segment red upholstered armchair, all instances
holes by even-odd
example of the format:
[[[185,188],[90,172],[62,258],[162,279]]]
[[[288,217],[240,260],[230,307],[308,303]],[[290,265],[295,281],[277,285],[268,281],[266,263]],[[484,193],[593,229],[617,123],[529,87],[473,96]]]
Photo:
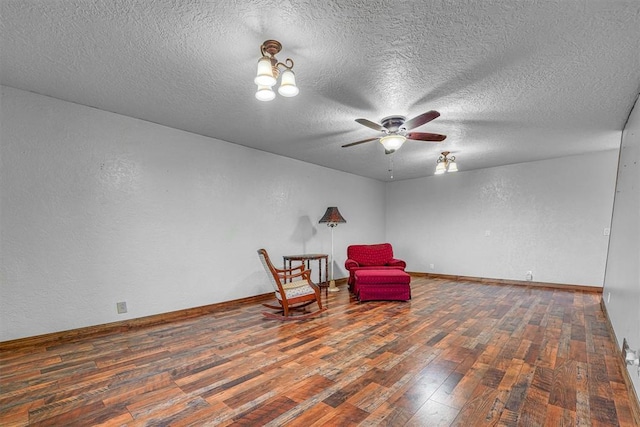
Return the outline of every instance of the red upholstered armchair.
[[[349,278],[348,280],[349,290],[353,292],[353,287],[355,280],[355,272],[359,270],[368,269],[398,269],[403,270],[407,267],[405,261],[394,258],[393,253],[392,245],[388,243],[365,245],[350,245],[347,249],[347,259],[345,262],[345,267],[349,272]]]

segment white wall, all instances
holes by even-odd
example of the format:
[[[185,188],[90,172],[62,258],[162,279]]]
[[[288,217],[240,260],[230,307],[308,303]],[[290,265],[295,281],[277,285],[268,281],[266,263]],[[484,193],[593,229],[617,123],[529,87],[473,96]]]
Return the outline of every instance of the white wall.
[[[407,270],[414,271],[513,280],[525,280],[526,272],[532,270],[534,281],[602,287],[603,283],[608,241],[603,229],[610,227],[615,181],[617,150],[472,171],[453,173],[392,183],[387,186],[387,239],[395,244],[394,253],[408,262]],[[464,168],[464,157],[459,155],[460,168]]]
[[[632,349],[640,350],[640,179],[639,165],[640,159],[640,106],[637,101],[623,133],[614,206],[609,253],[607,262],[604,289],[604,300],[618,341],[621,345],[625,337]],[[636,394],[640,397],[640,374],[637,366],[629,368],[629,373],[634,383]]]
[[[607,152],[391,183],[386,184],[197,135],[7,87],[2,86],[0,144],[0,341],[144,316],[240,298],[271,291],[254,251],[264,246],[278,262],[285,253],[330,252],[330,230],[317,222],[328,206],[337,205],[348,222],[335,230],[336,278],[345,276],[343,265],[347,244],[391,241],[397,256],[408,260],[408,270],[521,280],[528,269],[533,271],[535,281],[602,286],[608,239],[602,232],[610,223],[617,153]],[[611,286],[612,301],[639,294]],[[127,301],[129,314],[116,315],[115,302]]]
[[[363,235],[377,242],[384,238],[384,183],[379,182],[197,135],[3,86],[1,99],[0,292],[0,341],[134,318],[250,296],[272,291],[255,251],[263,246],[280,265],[282,254],[331,251],[330,229],[317,223],[327,206],[337,206],[348,222],[335,229],[336,278],[345,276],[343,268],[347,245],[361,240]],[[117,301],[127,301],[129,312],[124,315],[115,314]]]

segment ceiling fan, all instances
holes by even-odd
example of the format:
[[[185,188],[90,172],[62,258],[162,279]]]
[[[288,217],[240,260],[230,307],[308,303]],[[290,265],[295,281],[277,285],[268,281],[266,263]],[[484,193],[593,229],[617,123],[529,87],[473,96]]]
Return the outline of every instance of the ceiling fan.
[[[380,125],[367,119],[356,119],[355,121],[365,126],[375,130],[383,132],[383,136],[374,137],[351,143],[341,146],[345,148],[379,139],[385,149],[385,154],[391,154],[401,147],[404,142],[408,139],[413,140],[439,142],[443,141],[447,137],[444,135],[431,133],[417,132],[407,132],[410,130],[423,125],[431,121],[440,116],[439,112],[431,110],[408,120],[404,116],[396,115],[383,118]]]

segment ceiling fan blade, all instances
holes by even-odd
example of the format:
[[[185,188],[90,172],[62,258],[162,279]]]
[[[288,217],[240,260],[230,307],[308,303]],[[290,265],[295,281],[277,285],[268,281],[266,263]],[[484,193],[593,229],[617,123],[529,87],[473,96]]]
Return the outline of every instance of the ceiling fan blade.
[[[378,137],[373,137],[375,138],[370,138],[347,144],[342,146],[342,148],[350,147],[356,145],[372,141],[379,139]]]
[[[403,126],[402,126],[405,130],[409,130],[418,127],[431,121],[440,116],[440,113],[434,110],[432,110],[417,116],[405,122]]]
[[[415,132],[410,133],[406,134],[407,139],[425,141],[429,141],[440,142],[446,139],[445,135],[431,133]]]
[[[354,120],[360,124],[375,130],[380,131],[386,131],[386,129],[381,125],[377,123],[371,121],[367,119],[359,118],[361,119],[359,119]]]

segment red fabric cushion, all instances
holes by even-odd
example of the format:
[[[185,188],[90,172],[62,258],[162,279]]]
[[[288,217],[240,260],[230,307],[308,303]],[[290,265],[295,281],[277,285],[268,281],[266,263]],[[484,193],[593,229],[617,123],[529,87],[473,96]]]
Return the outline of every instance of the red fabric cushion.
[[[359,270],[355,272],[356,286],[365,285],[396,284],[410,284],[410,275],[403,271],[398,269],[372,270],[366,269],[368,270]]]
[[[385,300],[406,301],[411,300],[411,289],[409,285],[370,285],[359,287],[358,297],[359,301]]]
[[[347,248],[347,258],[355,260],[360,266],[368,266],[385,265],[389,260],[393,259],[393,250],[391,244],[387,243],[382,244],[366,245],[352,245]]]

